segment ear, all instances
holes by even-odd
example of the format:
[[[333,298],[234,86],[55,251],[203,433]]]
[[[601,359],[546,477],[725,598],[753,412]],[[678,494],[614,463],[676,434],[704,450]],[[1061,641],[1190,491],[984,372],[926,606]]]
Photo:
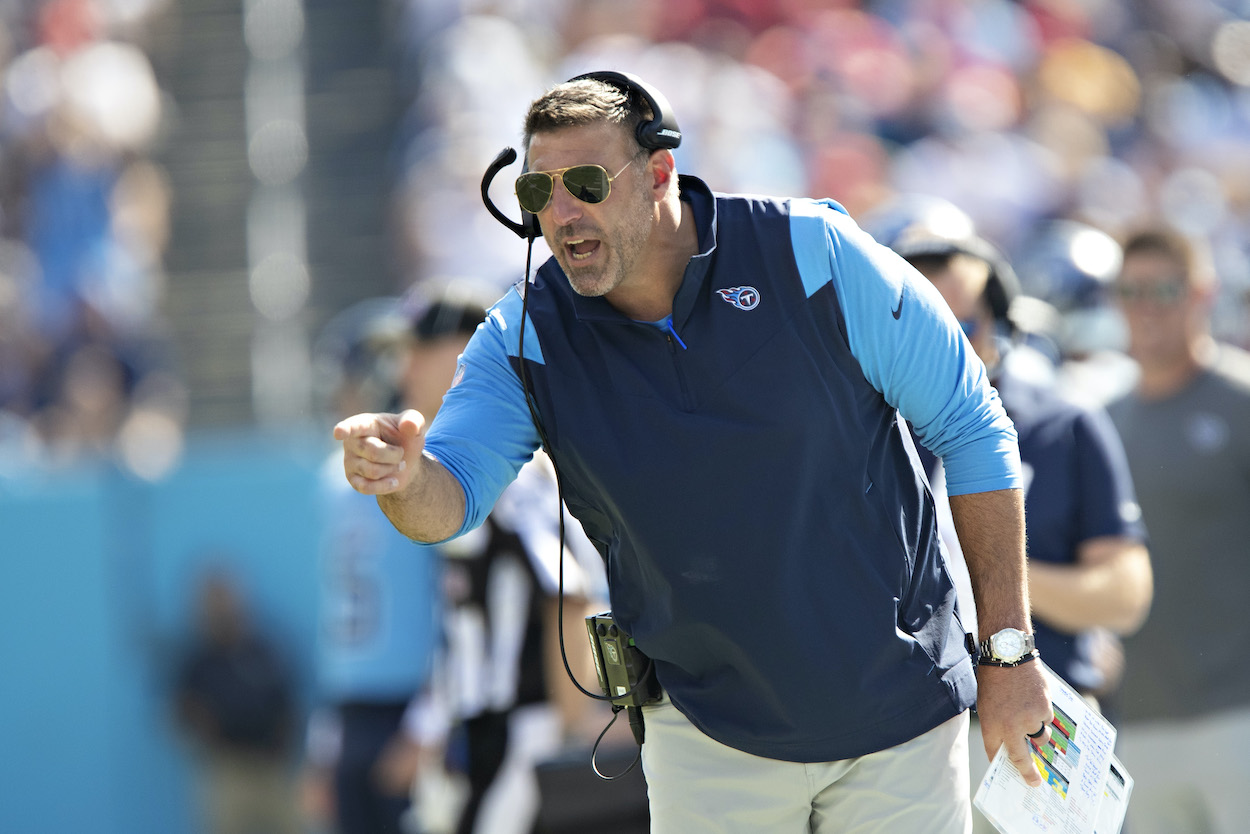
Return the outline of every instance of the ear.
[[[661,196],[671,188],[676,188],[677,173],[675,166],[675,159],[671,151],[666,149],[661,149],[651,153],[647,162],[647,170],[652,190],[657,196]]]
[[[1219,284],[1216,279],[1212,278],[1205,281],[1193,284],[1190,289],[1197,304],[1197,305],[1205,309],[1209,309],[1214,306],[1219,294]]]

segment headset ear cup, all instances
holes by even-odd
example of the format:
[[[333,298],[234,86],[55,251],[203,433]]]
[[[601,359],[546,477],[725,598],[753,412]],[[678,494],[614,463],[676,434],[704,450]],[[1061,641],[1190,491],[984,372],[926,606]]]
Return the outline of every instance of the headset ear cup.
[[[1013,327],[1010,314],[1012,303],[1020,293],[1019,281],[1009,262],[997,249],[992,249],[989,257],[990,273],[986,289],[986,295],[996,319]]]
[[[614,71],[597,71],[576,76],[568,80],[592,79],[614,86],[627,93],[632,91],[645,100],[652,112],[652,119],[638,123],[636,138],[640,145],[648,150],[675,149],[680,145],[682,138],[681,131],[671,107],[664,95],[633,74]]]
[[[1010,301],[995,271],[991,270],[985,289],[985,296],[995,321],[1004,322],[1009,322],[1008,314]]]

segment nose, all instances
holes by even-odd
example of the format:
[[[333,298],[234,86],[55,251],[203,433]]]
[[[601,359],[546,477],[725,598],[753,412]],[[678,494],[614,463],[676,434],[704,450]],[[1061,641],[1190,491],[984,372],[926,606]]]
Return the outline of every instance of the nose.
[[[582,216],[584,203],[571,195],[564,184],[562,178],[557,177],[555,182],[551,199],[548,208],[551,214],[551,218],[556,224],[561,226],[568,225]]]

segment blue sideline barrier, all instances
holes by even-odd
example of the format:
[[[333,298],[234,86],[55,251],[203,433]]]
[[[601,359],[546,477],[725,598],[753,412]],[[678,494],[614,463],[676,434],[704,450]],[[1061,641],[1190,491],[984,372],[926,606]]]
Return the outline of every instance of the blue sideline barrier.
[[[100,834],[172,834],[196,832],[188,750],[173,726],[169,691],[176,655],[190,627],[194,584],[211,563],[225,563],[240,582],[261,624],[285,651],[306,696],[310,689],[316,624],[317,556],[316,478],[327,447],[321,438],[281,439],[250,433],[193,439],[179,468],[159,484],[144,483],[103,464],[62,472],[0,476],[0,832],[50,834],[90,831]]]

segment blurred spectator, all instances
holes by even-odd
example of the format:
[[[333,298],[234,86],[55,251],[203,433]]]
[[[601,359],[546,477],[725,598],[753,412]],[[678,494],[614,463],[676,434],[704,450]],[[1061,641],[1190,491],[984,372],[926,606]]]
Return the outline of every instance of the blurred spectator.
[[[432,727],[440,714],[446,723],[450,771],[463,777],[467,788],[457,824],[446,831],[458,834],[528,834],[534,829],[542,802],[576,802],[576,797],[541,796],[535,766],[572,748],[583,752],[612,716],[574,688],[568,679],[565,662],[582,685],[599,694],[586,635],[585,616],[607,608],[606,576],[601,558],[570,513],[564,511],[565,538],[561,552],[558,528],[561,508],[554,470],[541,450],[501,496],[479,535],[466,536],[438,548],[445,558],[444,589],[446,651],[431,690],[419,707]],[[435,800],[419,779],[418,796]]]
[[[4,80],[0,98],[0,245],[6,253],[0,261],[0,305],[13,319],[0,350],[7,362],[0,388],[0,414],[28,460],[62,465],[88,457],[114,459],[134,474],[154,481],[169,471],[181,454],[186,398],[163,321],[164,253],[168,236],[169,187],[163,172],[147,156],[162,123],[161,93],[151,65],[140,45],[146,26],[165,0],[113,3],[102,0],[47,0],[0,6],[0,62]]]
[[[291,774],[295,714],[292,678],[277,648],[259,632],[232,577],[217,571],[206,577],[197,589],[197,628],[184,657],[177,681],[176,704],[179,723],[193,744],[197,756],[204,815],[212,834],[296,834],[298,826]]]
[[[606,585],[601,558],[568,514],[564,556],[559,556],[559,499],[553,474],[541,454],[502,497],[480,534],[437,548],[417,548],[391,528],[389,534],[405,541],[410,563],[441,556],[441,601],[423,599],[419,588],[410,587],[402,603],[426,618],[442,609],[442,644],[433,678],[412,707],[404,729],[408,769],[397,755],[384,767],[396,788],[405,774],[416,799],[412,822],[420,832],[529,833],[540,810],[535,764],[560,752],[567,741],[581,745],[609,720],[567,682],[557,632],[559,571],[563,560],[564,628],[570,665],[586,684],[595,680],[583,623],[591,601],[605,606]],[[414,292],[408,301],[409,332],[398,360],[390,369],[398,380],[403,407],[415,408],[432,420],[455,373],[457,360],[495,295],[461,280],[429,293]],[[375,505],[370,518],[390,526]],[[338,460],[338,480],[348,489]],[[591,731],[590,721],[603,718]]]
[[[322,683],[332,713],[320,715],[310,734],[308,797],[324,808],[334,807],[340,834],[411,831],[529,832],[539,811],[535,764],[561,751],[565,741],[585,742],[592,703],[567,683],[557,637],[558,497],[550,468],[532,462],[514,488],[505,493],[481,534],[442,548],[419,548],[393,528],[372,499],[358,494],[343,480],[341,455],[327,463],[327,479],[334,496],[329,522],[334,594],[326,596]],[[318,365],[323,378],[333,380],[334,411],[345,416],[362,411],[413,407],[432,420],[452,379],[458,358],[495,295],[461,281],[439,289],[413,292],[404,304],[372,299],[342,313],[321,335],[319,356],[338,358]],[[567,515],[565,624],[570,662],[583,682],[594,682],[584,624],[589,599],[601,604],[607,588],[599,555]],[[440,658],[432,681],[426,686],[438,616],[443,608]],[[417,803],[406,815],[410,787]],[[333,769],[333,792],[325,781]]]
[[[1151,571],[1139,509],[1121,442],[1104,410],[1071,403],[1046,378],[1040,383],[1021,372],[1019,353],[1029,349],[1019,344],[1010,309],[1020,290],[1014,272],[995,247],[976,235],[947,236],[922,222],[904,228],[891,245],[935,285],[961,325],[973,349],[986,365],[991,380],[1018,432],[1021,462],[1025,472],[1025,510],[1028,529],[1028,585],[1037,647],[1046,663],[1078,691],[1094,700],[1112,693],[1119,682],[1119,651],[1112,634],[1128,634],[1140,627],[1151,601]],[[975,790],[988,766],[977,721],[970,727],[971,784]],[[943,536],[958,560],[959,544],[953,533]],[[978,814],[974,830],[991,832],[994,828]],[[938,494],[944,479],[939,471],[932,477]]]
[[[560,503],[553,472],[540,454],[503,495],[480,533],[441,547],[418,548],[392,528],[372,499],[357,495],[343,479],[341,457],[332,462],[343,490],[357,496],[357,503],[340,508],[335,527],[388,527],[353,537],[353,552],[377,569],[390,554],[400,558],[387,581],[355,582],[355,610],[366,615],[371,677],[403,685],[392,690],[411,697],[422,684],[426,669],[413,667],[428,654],[429,624],[419,625],[443,608],[441,649],[433,678],[405,716],[405,701],[391,703],[389,732],[375,735],[374,758],[360,766],[374,782],[385,779],[392,791],[412,785],[416,802],[410,824],[424,832],[529,833],[538,817],[540,798],[535,766],[575,743],[582,750],[611,717],[568,683],[558,637],[561,589],[568,662],[580,681],[591,685],[595,679],[583,623],[592,605],[605,606],[606,584],[601,557],[568,514],[563,554],[559,539]],[[399,382],[402,407],[415,408],[431,420],[452,380],[458,359],[495,294],[461,281],[432,292],[414,292],[407,302],[408,333],[397,361],[360,363],[373,369],[358,376],[374,385],[387,375]],[[381,653],[376,642],[383,634],[381,614],[408,626],[390,641],[409,648],[405,653]],[[429,582],[416,582],[435,556],[441,557],[442,601],[430,598]],[[340,831],[398,831],[393,822],[353,823],[339,810]],[[354,397],[340,401],[346,413],[381,404]],[[350,691],[358,703],[364,695],[359,684]],[[352,724],[345,720],[344,753]],[[392,538],[403,547],[382,546]],[[340,779],[338,803],[345,802]]]
[[[1215,323],[1219,333],[1250,341],[1246,297],[1250,282],[1250,165],[1246,165],[1250,112],[1245,105],[1250,66],[1243,46],[1250,26],[1227,3],[984,1],[969,4],[874,0],[840,3],[533,0],[511,4],[457,4],[409,2],[400,35],[417,79],[402,141],[399,212],[411,275],[444,274],[470,246],[485,278],[506,282],[521,254],[516,240],[490,220],[476,200],[477,177],[501,146],[517,142],[506,116],[537,89],[590,69],[617,68],[669,79],[668,98],[682,117],[684,140],[677,159],[695,158],[716,190],[834,197],[858,217],[901,192],[946,198],[968,211],[980,232],[1000,243],[1011,260],[1018,263],[1049,221],[1074,221],[1113,235],[1153,218],[1173,218],[1215,239],[1230,283]],[[1123,384],[1114,341],[1084,361]],[[1075,385],[1086,386],[1085,364],[1073,366]]]
[[[1077,220],[1055,220],[1037,224],[1028,236],[1015,263],[1023,292],[1043,303],[1053,314],[1046,326],[1056,347],[1057,383],[1065,395],[1099,408],[1128,391],[1135,380],[1136,368],[1124,353],[1128,343],[1125,325],[1113,299],[1113,283],[1120,267],[1122,254],[1118,243],[1107,232]]]
[[[437,555],[397,533],[373,500],[352,490],[343,477],[341,452],[328,459],[323,469],[322,486],[325,520],[319,661],[320,707],[310,721],[304,793],[312,815],[333,823],[338,834],[401,834],[410,803],[410,789],[421,752],[421,739],[404,718],[411,701],[427,683],[438,632],[439,568]],[[321,398],[335,421],[361,410],[384,410],[396,407],[404,348],[412,330],[398,298],[364,300],[336,316],[325,326],[315,349],[318,375],[325,387]],[[486,312],[478,306],[452,311],[417,334],[414,354],[455,355]],[[407,374],[407,395],[433,414],[452,373],[441,365]],[[438,388],[432,402],[426,390]]]
[[[1142,370],[1135,390],[1109,407],[1125,445],[1151,541],[1156,579],[1155,603],[1143,629],[1125,641],[1126,672],[1118,709],[1123,719],[1119,742],[1122,760],[1136,780],[1129,816],[1134,832],[1209,832],[1223,834],[1245,830],[1250,808],[1250,671],[1242,659],[1250,655],[1250,622],[1242,613],[1250,572],[1246,551],[1250,532],[1250,355],[1212,339],[1210,318],[1216,277],[1202,243],[1164,228],[1152,228],[1128,237],[1116,290],[1129,325],[1131,354]]]

